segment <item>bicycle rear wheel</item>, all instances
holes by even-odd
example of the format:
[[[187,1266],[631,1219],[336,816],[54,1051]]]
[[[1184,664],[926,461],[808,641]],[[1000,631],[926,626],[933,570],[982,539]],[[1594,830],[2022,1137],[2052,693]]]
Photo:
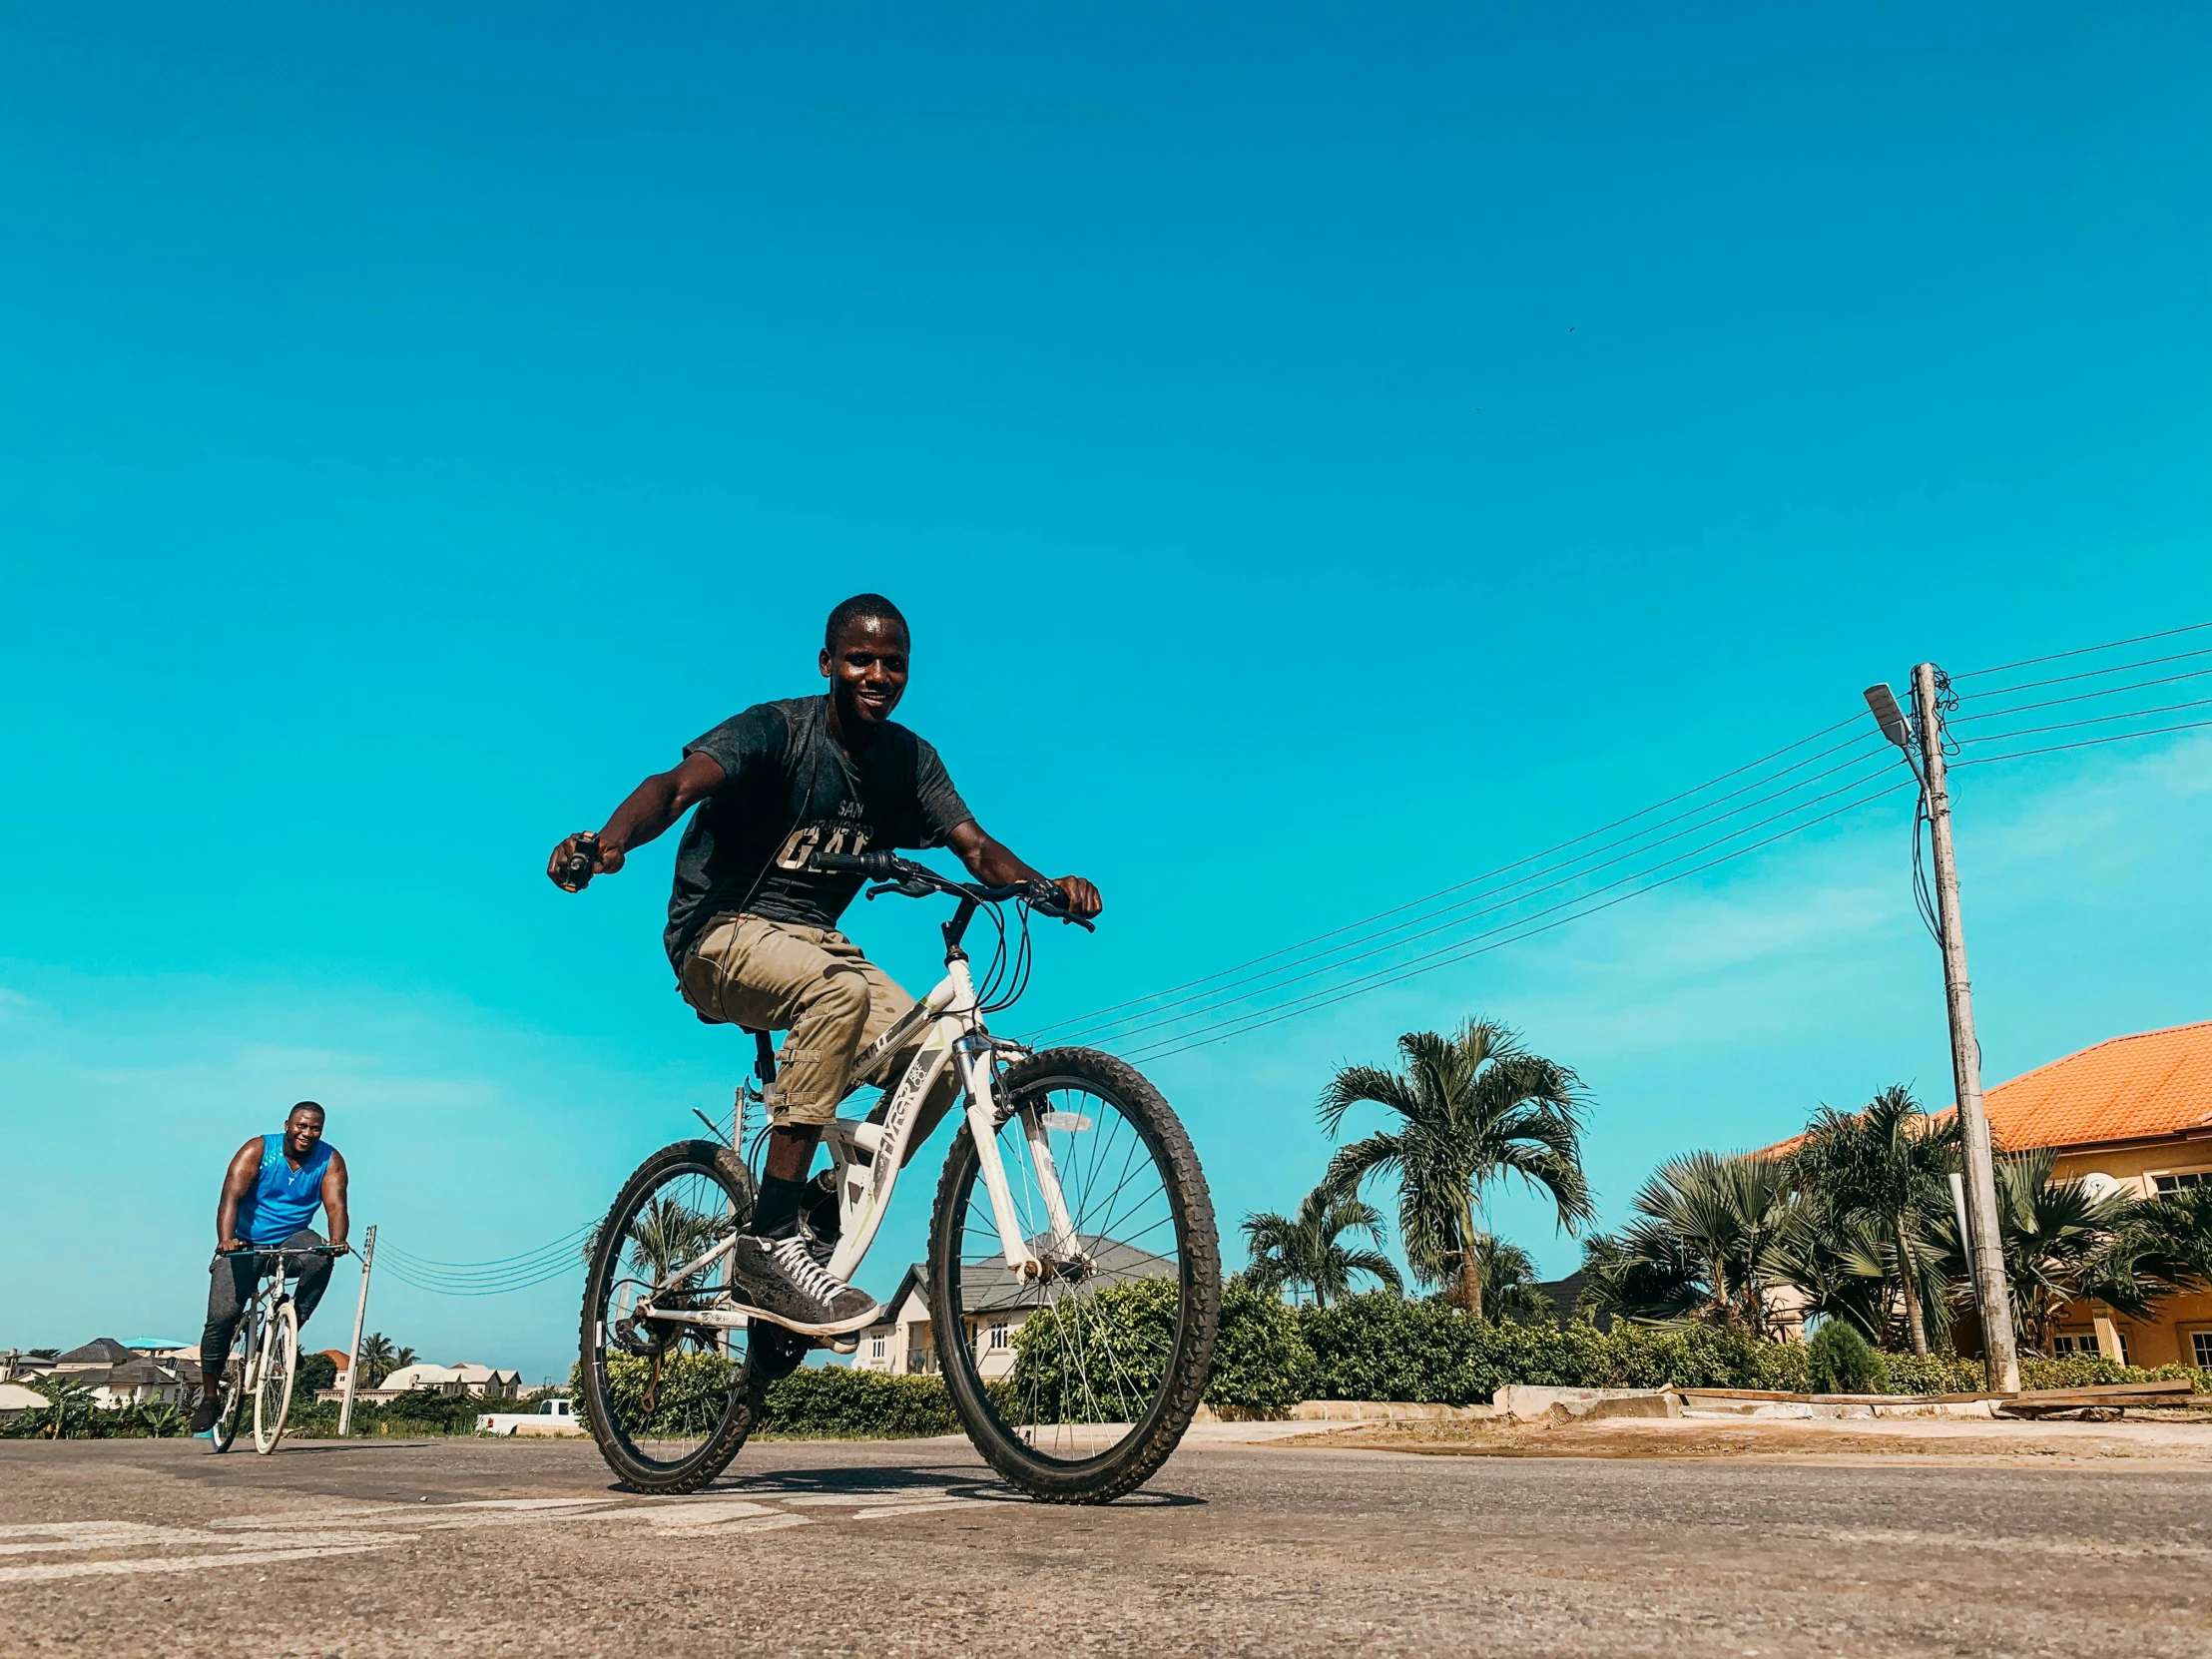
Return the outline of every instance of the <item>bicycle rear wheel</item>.
[[[1195,1412],[1211,1371],[1221,1298],[1219,1251],[1209,1193],[1189,1139],[1166,1101],[1136,1069],[1094,1049],[1043,1051],[1006,1070],[997,1084],[1008,1114],[995,1139],[1025,1241],[1053,1270],[1043,1281],[1023,1281],[1007,1269],[972,1137],[959,1135],[947,1160],[933,1215],[929,1266],[932,1334],[955,1408],[981,1454],[1009,1483],[1047,1502],[1106,1502],[1143,1484],[1171,1454]],[[1064,1196],[1072,1238],[1055,1228],[1038,1178],[1048,1160]]]
[[[750,1432],[767,1375],[789,1372],[812,1344],[769,1326],[760,1331],[683,1323],[685,1311],[713,1312],[729,1291],[726,1257],[668,1287],[670,1272],[696,1259],[751,1218],[754,1190],[751,1174],[735,1151],[714,1141],[674,1143],[651,1156],[632,1174],[591,1241],[581,1332],[583,1407],[587,1422],[609,1466],[632,1488],[657,1494],[696,1491],[727,1467]]]
[[[296,1371],[297,1349],[297,1322],[292,1303],[283,1299],[264,1326],[261,1360],[254,1390],[254,1427],[257,1452],[266,1455],[274,1451],[282,1435]]]
[[[251,1375],[259,1341],[259,1325],[250,1312],[239,1323],[219,1383],[219,1412],[209,1432],[211,1448],[216,1453],[226,1452],[234,1442],[243,1419]]]

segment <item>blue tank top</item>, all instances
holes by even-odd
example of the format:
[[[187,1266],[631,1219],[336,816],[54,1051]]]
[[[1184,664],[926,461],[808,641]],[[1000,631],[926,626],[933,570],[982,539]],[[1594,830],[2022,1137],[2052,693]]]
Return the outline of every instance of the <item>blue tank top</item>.
[[[278,1245],[308,1224],[321,1202],[321,1186],[333,1149],[327,1142],[319,1142],[299,1169],[294,1172],[284,1154],[282,1133],[263,1136],[263,1160],[257,1181],[241,1203],[237,1221],[238,1238],[255,1246]]]

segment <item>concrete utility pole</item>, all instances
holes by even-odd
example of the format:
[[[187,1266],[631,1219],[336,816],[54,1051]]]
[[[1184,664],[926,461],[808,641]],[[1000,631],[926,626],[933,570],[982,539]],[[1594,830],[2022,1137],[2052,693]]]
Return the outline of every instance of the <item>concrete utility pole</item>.
[[[341,1438],[349,1433],[350,1416],[356,1385],[368,1288],[377,1230],[373,1224],[365,1230],[361,1255],[361,1277],[346,1374],[343,1389],[338,1431]]]
[[[1913,682],[1924,783],[1933,844],[1936,899],[1948,1010],[1955,1092],[1965,1173],[1970,1269],[1982,1331],[1987,1386],[1994,1392],[2017,1392],[2019,1375],[1994,1185],[1991,1137],[1983,1107],[1979,1055],[1972,1015],[1935,666],[1925,662],[1914,669]]]

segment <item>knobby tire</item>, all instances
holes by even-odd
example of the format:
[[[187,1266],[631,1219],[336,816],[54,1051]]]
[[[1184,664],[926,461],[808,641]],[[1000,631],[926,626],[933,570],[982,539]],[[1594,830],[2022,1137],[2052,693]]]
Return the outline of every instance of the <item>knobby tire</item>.
[[[973,1348],[959,1335],[957,1318],[963,1215],[981,1167],[967,1129],[957,1135],[941,1176],[931,1224],[929,1275],[931,1319],[942,1370],[955,1409],[979,1453],[1010,1484],[1042,1502],[1107,1503],[1143,1485],[1170,1456],[1193,1419],[1210,1377],[1220,1317],[1221,1271],[1215,1220],[1205,1179],[1187,1134],[1164,1097],[1133,1066],[1093,1048],[1059,1048],[1039,1052],[1004,1071],[995,1086],[1005,1107],[1060,1084],[1080,1087],[1117,1103],[1144,1141],[1159,1172],[1176,1221],[1180,1261],[1179,1317],[1166,1379],[1152,1403],[1126,1437],[1101,1455],[1077,1463],[1039,1456],[1001,1415],[986,1390]]]

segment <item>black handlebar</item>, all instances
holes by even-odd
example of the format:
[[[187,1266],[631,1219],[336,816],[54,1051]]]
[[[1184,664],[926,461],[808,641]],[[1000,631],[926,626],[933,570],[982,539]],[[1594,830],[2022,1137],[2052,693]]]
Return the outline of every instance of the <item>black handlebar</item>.
[[[878,850],[855,854],[815,854],[812,866],[827,873],[857,873],[879,884],[867,893],[870,899],[889,891],[914,898],[940,892],[979,902],[1025,901],[1036,911],[1095,932],[1093,923],[1068,911],[1065,893],[1055,883],[1044,880],[1005,884],[954,881],[921,864],[899,857],[888,851]]]
[[[335,1257],[351,1254],[350,1246],[325,1246],[309,1247],[268,1247],[250,1246],[237,1251],[217,1251],[218,1257],[228,1259],[252,1257],[293,1257],[322,1256]]]

